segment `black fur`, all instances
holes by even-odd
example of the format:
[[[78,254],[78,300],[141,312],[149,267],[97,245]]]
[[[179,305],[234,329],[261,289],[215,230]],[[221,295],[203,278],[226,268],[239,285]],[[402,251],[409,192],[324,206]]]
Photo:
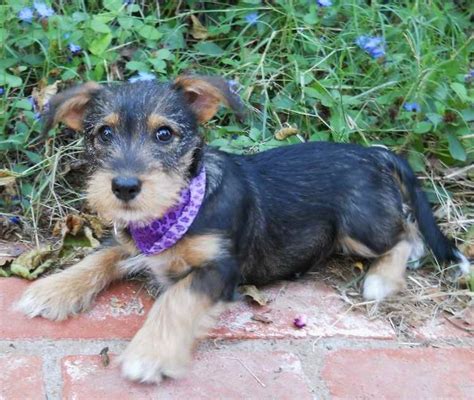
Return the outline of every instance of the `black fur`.
[[[391,249],[404,233],[405,219],[403,208],[404,203],[411,204],[425,239],[441,261],[455,260],[455,248],[440,231],[436,225],[428,203],[407,163],[391,152],[380,148],[365,148],[356,145],[319,142],[289,146],[271,150],[251,156],[230,155],[207,147],[204,152],[204,163],[208,172],[209,186],[205,201],[198,217],[189,231],[189,235],[213,232],[220,232],[231,240],[231,253],[238,259],[243,283],[264,284],[277,279],[287,278],[322,263],[339,248],[339,239],[347,236],[365,245],[376,254],[380,255]],[[403,197],[400,179],[408,190],[409,198]]]

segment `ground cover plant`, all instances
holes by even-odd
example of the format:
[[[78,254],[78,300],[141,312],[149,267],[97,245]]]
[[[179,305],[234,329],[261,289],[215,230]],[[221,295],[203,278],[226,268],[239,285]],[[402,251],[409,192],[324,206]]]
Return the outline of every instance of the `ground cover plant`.
[[[443,227],[472,258],[474,235],[474,171],[472,167],[474,159],[474,75],[472,26],[474,7],[470,1],[408,1],[318,0],[270,1],[248,0],[226,2],[204,1],[169,2],[165,1],[79,0],[50,2],[21,0],[5,0],[0,7],[0,239],[54,244],[16,260],[9,256],[0,268],[1,275],[18,275],[32,279],[48,269],[72,261],[99,243],[104,228],[96,217],[90,215],[83,201],[82,188],[87,167],[81,157],[81,137],[61,126],[42,136],[40,113],[57,90],[82,81],[167,80],[185,71],[224,76],[233,90],[238,91],[248,108],[247,120],[240,122],[223,110],[203,131],[208,143],[228,151],[249,153],[300,142],[324,140],[386,146],[404,155],[421,178]],[[458,297],[459,282],[447,282],[443,271],[436,267],[425,285],[454,288],[456,300],[465,307],[470,299],[465,290]]]

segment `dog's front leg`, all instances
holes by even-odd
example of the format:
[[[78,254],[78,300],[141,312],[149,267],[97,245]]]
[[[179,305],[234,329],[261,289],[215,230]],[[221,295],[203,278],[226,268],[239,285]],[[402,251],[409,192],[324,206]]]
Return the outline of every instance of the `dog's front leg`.
[[[231,300],[238,280],[238,274],[236,270],[236,263],[232,260],[220,261],[219,265],[207,266],[201,269],[196,268],[188,275],[167,289],[157,300],[152,308],[144,325],[139,331],[121,356],[122,370],[124,376],[132,380],[151,383],[160,381],[164,376],[176,378],[183,375],[191,358],[193,345],[197,337],[205,333],[210,326],[213,319],[222,309],[222,304],[219,300]]]
[[[124,272],[119,268],[118,263],[128,255],[119,245],[108,248],[102,249],[88,256],[78,263],[60,272],[39,280],[31,285],[25,292],[16,307],[30,317],[40,316],[53,320],[63,320],[69,315],[82,311],[88,308],[96,295],[110,283],[122,276]]]

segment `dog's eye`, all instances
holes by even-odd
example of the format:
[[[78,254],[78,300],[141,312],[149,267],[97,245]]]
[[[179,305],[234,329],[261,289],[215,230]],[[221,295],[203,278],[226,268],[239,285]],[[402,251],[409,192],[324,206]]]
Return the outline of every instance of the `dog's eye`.
[[[156,137],[157,141],[164,143],[168,142],[172,139],[173,133],[170,127],[166,126],[161,126],[156,132]]]
[[[107,144],[111,142],[113,135],[113,131],[111,127],[106,125],[99,128],[98,133],[99,138],[102,143]]]

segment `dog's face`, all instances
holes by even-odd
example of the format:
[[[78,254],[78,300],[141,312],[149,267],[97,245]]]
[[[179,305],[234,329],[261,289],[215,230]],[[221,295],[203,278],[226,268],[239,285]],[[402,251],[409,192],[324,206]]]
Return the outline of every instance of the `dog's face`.
[[[108,220],[125,225],[132,221],[146,223],[161,216],[177,202],[180,191],[200,169],[202,139],[198,133],[198,124],[207,121],[215,115],[220,103],[225,103],[238,111],[242,108],[239,99],[230,89],[226,81],[217,78],[186,76],[177,78],[173,83],[140,82],[103,86],[93,83],[88,83],[60,94],[52,99],[46,119],[46,129],[59,120],[76,130],[82,130],[85,134],[86,153],[94,169],[89,181],[87,198],[91,207]]]

